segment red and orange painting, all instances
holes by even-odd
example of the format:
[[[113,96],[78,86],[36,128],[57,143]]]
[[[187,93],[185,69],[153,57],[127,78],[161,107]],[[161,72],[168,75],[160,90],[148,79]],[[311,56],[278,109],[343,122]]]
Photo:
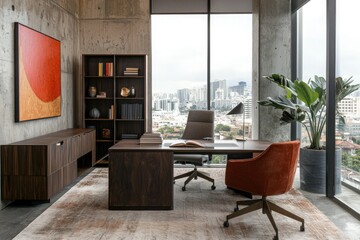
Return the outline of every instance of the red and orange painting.
[[[15,23],[15,121],[18,122],[44,118],[59,116],[61,115],[61,87],[60,46],[60,41],[27,27],[19,23]]]

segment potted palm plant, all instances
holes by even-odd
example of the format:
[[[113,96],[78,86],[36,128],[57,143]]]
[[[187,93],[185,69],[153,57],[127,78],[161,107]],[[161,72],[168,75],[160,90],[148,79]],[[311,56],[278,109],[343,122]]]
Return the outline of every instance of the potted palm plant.
[[[310,145],[300,149],[300,188],[304,190],[316,193],[325,193],[325,163],[326,157],[325,148],[322,143],[321,139],[326,123],[326,80],[322,77],[315,76],[314,79],[310,79],[308,83],[298,80],[291,80],[280,74],[274,74],[264,77],[284,89],[284,94],[275,98],[269,97],[265,100],[257,102],[263,106],[269,106],[281,110],[280,125],[287,124],[293,122],[299,122],[306,131]],[[344,118],[338,110],[338,103],[347,96],[360,88],[359,84],[353,85],[351,78],[345,79],[338,77],[336,80],[336,86],[335,107],[337,118],[340,123],[344,123]],[[341,153],[340,149],[336,151],[337,166],[338,170],[336,175],[337,181],[336,192],[340,192],[340,183]]]

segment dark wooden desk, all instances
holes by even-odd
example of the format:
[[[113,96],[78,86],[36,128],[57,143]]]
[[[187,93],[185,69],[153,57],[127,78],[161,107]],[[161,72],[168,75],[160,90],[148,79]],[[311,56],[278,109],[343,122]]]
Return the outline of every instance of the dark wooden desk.
[[[230,141],[216,141],[215,143],[205,142],[206,148],[179,148],[169,147],[170,143],[175,141],[164,141],[163,144],[139,144],[139,140],[127,140],[119,142],[109,149],[109,209],[130,210],[169,210],[173,209],[173,153],[223,154],[236,153],[259,153],[266,149],[270,144],[270,142],[249,140],[244,142]]]

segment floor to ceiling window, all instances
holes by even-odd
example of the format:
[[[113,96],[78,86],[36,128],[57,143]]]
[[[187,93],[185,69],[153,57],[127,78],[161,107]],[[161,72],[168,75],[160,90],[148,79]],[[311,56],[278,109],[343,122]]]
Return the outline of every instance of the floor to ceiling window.
[[[207,19],[206,15],[153,15],[151,19],[152,23],[152,125],[153,131],[162,131],[164,139],[177,138],[181,137],[187,118],[188,109],[207,109],[207,92],[206,88],[207,82]]]
[[[307,3],[298,11],[299,21],[298,31],[300,38],[298,50],[299,58],[298,67],[299,71],[298,75],[302,80],[306,81],[316,75],[325,77],[328,70],[326,64],[329,59],[332,51],[336,51],[335,59],[336,65],[336,77],[341,77],[345,79],[352,77],[354,84],[360,84],[360,48],[358,43],[360,42],[360,31],[353,25],[360,20],[356,12],[360,6],[357,0],[337,0],[336,13],[336,49],[329,49],[328,56],[326,47],[329,39],[326,38],[332,35],[327,33],[327,4],[329,4],[327,0],[312,0]],[[345,116],[345,125],[336,118],[335,139],[336,148],[341,150],[341,157],[338,168],[336,168],[336,163],[333,163],[336,169],[335,180],[337,175],[340,176],[341,182],[340,187],[340,191],[335,190],[336,193],[335,197],[340,200],[355,211],[360,212],[360,125],[360,91],[356,91],[348,96],[338,104],[338,109],[341,114]],[[324,144],[327,138],[334,137],[325,131],[321,139]],[[303,145],[306,145],[306,139],[302,139]],[[331,94],[328,98],[335,98]],[[332,170],[328,169],[327,174]]]
[[[211,81],[210,86],[210,108],[216,112],[216,126],[215,133],[217,137],[222,139],[245,138],[251,138],[252,117],[251,113],[252,109],[252,91],[251,93],[252,77],[252,14],[212,14],[210,21],[210,29],[211,34],[210,38],[211,46],[210,50],[211,54],[210,77]],[[244,103],[244,113],[239,115],[227,116],[226,114],[240,102]]]
[[[315,75],[319,76],[326,77],[326,0],[312,0],[308,3],[301,9],[302,13],[302,57],[302,67],[301,78],[303,81],[307,81],[311,78],[313,79]]]
[[[210,49],[208,53],[208,41],[207,14],[163,14],[161,15],[152,15],[152,114],[153,131],[161,131],[165,139],[181,137],[187,119],[188,109],[211,109],[215,111],[215,136],[219,139],[231,139],[245,135],[248,139],[251,135],[251,107],[252,37],[252,19],[251,14],[212,14],[210,20]],[[243,114],[232,116],[225,115],[240,102],[240,101],[244,103],[245,109]],[[207,62],[210,51],[210,85],[207,81]],[[210,107],[208,103],[208,88],[210,88]]]
[[[162,132],[164,139],[181,138],[187,119],[188,111],[192,109],[210,109],[215,111],[215,139],[250,138],[252,122],[251,114],[252,110],[251,78],[252,68],[252,14],[211,14],[209,23],[210,39],[208,39],[207,14],[163,14],[161,15],[152,15],[152,130]],[[237,115],[225,115],[241,101],[244,105],[244,113]],[[212,163],[223,163],[227,160],[223,157],[214,157]],[[210,85],[208,81],[208,71],[210,75]],[[208,51],[208,43],[210,43],[210,47]],[[208,57],[210,62],[207,66]]]
[[[339,110],[345,117],[345,125],[338,123],[336,130],[336,145],[342,149],[342,157],[341,176],[343,183],[342,192],[336,196],[360,213],[360,123],[360,91],[358,90],[343,100],[339,105]],[[336,75],[345,79],[352,78],[354,84],[360,84],[360,29],[356,27],[352,24],[360,22],[360,17],[357,12],[360,8],[360,2],[356,0],[337,0],[336,28],[336,39],[337,43],[336,60]]]
[[[194,0],[190,1],[174,0],[151,0],[151,22],[152,56],[151,60],[152,72],[151,80],[152,84],[152,131],[162,132],[164,139],[181,138],[187,119],[188,111],[192,109],[200,109],[215,110],[215,127],[214,131],[215,139],[231,139],[251,136],[251,83],[252,65],[252,0],[235,1],[231,0]],[[225,115],[241,101],[244,105],[244,113],[236,115]],[[226,157],[213,157],[212,163],[225,163]]]
[[[298,54],[302,57],[300,57],[298,78],[306,82],[310,79],[314,79],[315,76],[326,77],[326,0],[312,0],[299,10],[299,21],[301,28],[299,33],[301,40],[299,41],[300,45]],[[306,130],[302,128],[301,132],[304,134],[301,134],[302,146],[306,146],[309,145],[309,139],[307,139],[307,134],[305,134]],[[320,142],[325,143],[325,130]]]

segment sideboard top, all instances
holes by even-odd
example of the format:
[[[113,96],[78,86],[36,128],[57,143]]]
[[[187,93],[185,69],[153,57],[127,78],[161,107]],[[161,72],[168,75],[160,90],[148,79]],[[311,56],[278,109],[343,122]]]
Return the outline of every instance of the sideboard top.
[[[87,133],[93,131],[95,131],[95,129],[85,128],[68,128],[70,129],[66,129],[51,133],[32,138],[12,143],[6,145],[46,145],[56,143],[64,139],[78,135]]]

